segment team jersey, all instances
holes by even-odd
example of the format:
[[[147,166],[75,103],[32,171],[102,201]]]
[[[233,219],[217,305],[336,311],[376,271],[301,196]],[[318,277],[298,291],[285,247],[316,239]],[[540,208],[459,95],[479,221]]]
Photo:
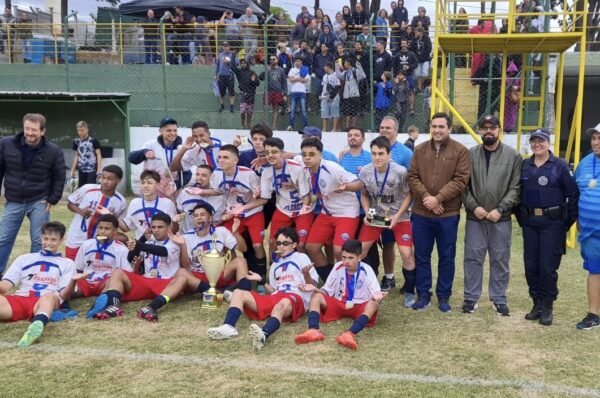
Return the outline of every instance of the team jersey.
[[[361,304],[370,300],[373,294],[381,291],[377,277],[370,266],[362,262],[359,263],[357,270],[354,274],[349,273],[341,261],[334,265],[334,268],[328,277],[326,282],[321,288],[328,296],[347,303]]]
[[[293,293],[302,297],[305,309],[309,309],[309,303],[312,292],[300,292],[299,286],[306,283],[302,271],[302,269],[312,264],[312,262],[306,254],[298,252],[293,252],[285,257],[279,258],[277,262],[271,265],[269,276],[269,284],[278,292],[289,293]],[[312,268],[310,272],[310,277],[316,282],[320,281],[316,269]]]
[[[75,261],[76,270],[88,274],[87,280],[92,283],[102,282],[109,277],[113,269],[121,269],[132,272],[133,270],[127,258],[129,252],[126,246],[118,241],[112,241],[101,244],[97,239],[89,239],[82,244],[77,254]]]
[[[277,170],[272,166],[264,166],[261,178],[261,198],[269,200],[274,192],[276,193],[276,207],[283,213],[291,217],[297,216],[299,211],[303,205],[302,199],[311,192],[310,180],[307,170],[299,163],[292,161],[284,160],[282,168]]]
[[[135,198],[131,201],[127,210],[127,214],[123,220],[130,230],[135,230],[135,236],[138,240],[150,226],[152,216],[158,212],[162,212],[170,216],[172,220],[176,220],[177,213],[176,208],[173,202],[166,198],[161,198],[157,196],[156,200],[146,201],[142,198]]]
[[[192,263],[191,267],[191,271],[200,272],[204,272],[203,268],[198,255],[203,252],[209,252],[212,250],[213,234],[216,234],[216,250],[222,254],[225,248],[233,251],[237,245],[237,241],[231,232],[226,227],[215,227],[211,226],[209,234],[199,237],[195,230],[187,231],[183,236],[186,242],[189,257]]]
[[[53,293],[58,294],[66,287],[71,280],[75,272],[75,265],[73,261],[64,257],[59,253],[51,253],[43,250],[36,253],[30,253],[22,255],[15,259],[6,273],[4,274],[3,279],[10,282],[19,289],[13,295],[28,297],[40,297],[47,293]]]
[[[333,192],[343,183],[350,183],[357,180],[356,176],[346,171],[337,163],[325,160],[321,160],[320,167],[316,173],[310,172],[312,187],[312,194],[318,198],[322,206],[321,213],[327,214],[336,217],[351,217],[356,218],[359,214],[359,203],[355,192],[344,191],[339,193]]]
[[[363,183],[369,197],[370,208],[375,208],[378,216],[387,216],[392,217],[400,209],[402,202],[409,193],[409,188],[407,178],[408,171],[405,167],[393,162],[389,162],[387,171],[383,173],[377,173],[372,163],[362,167],[359,177]],[[400,220],[408,220],[410,215],[406,211],[400,218]]]
[[[190,194],[184,187],[178,195],[176,200],[177,210],[185,213],[185,217],[183,223],[183,231],[194,229],[195,225],[193,217],[193,211],[194,207],[200,204],[208,204],[213,210],[213,223],[219,223],[225,210],[225,204],[224,197],[220,195],[218,196],[203,196]]]
[[[225,201],[226,211],[233,209],[237,204],[246,204],[253,200],[254,190],[260,188],[260,183],[259,178],[252,169],[241,166],[237,166],[233,176],[226,176],[224,171],[220,168],[215,170],[211,176],[210,185],[214,190],[224,195]],[[263,206],[246,211],[242,215],[242,217],[247,217],[263,211]]]
[[[142,251],[139,255],[143,258],[144,264],[144,277],[150,278],[165,279],[172,278],[180,267],[180,247],[168,239],[164,241],[159,241],[154,239],[150,239],[144,244],[161,246],[165,246],[168,252],[168,257],[163,257]]]
[[[203,148],[197,144],[183,155],[181,161],[181,166],[184,171],[188,171],[194,166],[207,165],[214,169],[218,168],[217,160],[218,158],[218,153],[222,144],[221,140],[211,137],[214,145]]]
[[[117,192],[111,197],[105,196],[100,192],[100,184],[86,184],[81,187],[68,196],[68,201],[76,205],[81,209],[88,209],[95,210],[99,204],[107,209],[118,218],[122,218],[126,211],[127,207],[127,203],[125,198],[121,194]],[[75,213],[70,225],[67,235],[65,245],[72,248],[80,246],[84,241],[95,237],[97,224],[98,220],[101,215],[94,211],[91,216],[84,218],[79,214]]]
[[[144,170],[153,170],[158,172],[163,177],[165,177],[169,180],[177,178],[177,173],[173,173],[172,176],[169,168],[172,162],[180,148],[180,146],[174,147],[169,149],[162,146],[158,139],[152,139],[143,144],[141,149],[148,149],[154,152],[156,158],[152,159],[148,159],[144,160],[143,165]]]
[[[390,148],[391,158],[392,156],[392,161],[398,164],[403,166],[407,169],[409,169],[413,153],[410,149],[403,144],[396,142]]]

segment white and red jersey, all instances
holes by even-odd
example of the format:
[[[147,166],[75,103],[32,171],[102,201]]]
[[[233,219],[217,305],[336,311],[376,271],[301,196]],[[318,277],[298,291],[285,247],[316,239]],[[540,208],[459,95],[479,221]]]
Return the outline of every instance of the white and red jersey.
[[[180,267],[180,247],[168,239],[164,241],[159,241],[154,239],[150,239],[144,244],[160,246],[164,246],[167,250],[168,254],[167,258],[142,251],[139,255],[143,258],[144,264],[144,277],[150,278],[165,279],[172,278]]]
[[[158,197],[153,200],[145,200],[142,198],[134,198],[130,203],[125,217],[123,220],[130,230],[134,230],[136,239],[139,239],[150,226],[152,216],[158,212],[162,212],[170,216],[172,221],[176,220],[177,213],[175,205],[170,199],[162,198]]]
[[[217,159],[218,161],[218,153],[222,144],[221,140],[211,137],[213,145],[203,148],[196,144],[183,155],[181,161],[181,166],[184,171],[189,171],[193,166],[207,165],[214,169],[218,168]]]
[[[171,174],[170,167],[181,146],[181,145],[176,146],[173,144],[171,148],[165,148],[157,138],[146,142],[142,145],[141,149],[147,149],[153,151],[155,156],[153,159],[145,159],[143,163],[143,169],[156,171],[163,177],[167,178],[168,180],[177,179],[177,173],[173,173],[171,179]],[[162,138],[160,137],[162,142]]]
[[[191,271],[198,272],[204,272],[203,267],[198,256],[200,253],[204,252],[209,253],[213,248],[213,235],[216,235],[216,250],[222,254],[226,248],[232,251],[237,247],[237,241],[231,232],[227,228],[210,226],[209,233],[203,236],[198,235],[194,229],[183,234],[187,246],[188,254],[192,263],[191,266]]]
[[[310,172],[310,176],[312,185],[312,194],[318,198],[321,203],[322,207],[321,213],[327,214],[336,217],[348,217],[355,218],[359,216],[359,202],[355,192],[344,191],[339,193],[334,191],[338,188],[340,184],[347,184],[358,180],[357,176],[345,170],[338,164],[333,161],[322,160],[317,173]]]
[[[100,214],[95,212],[98,205],[105,207],[114,215],[118,218],[122,218],[126,211],[127,207],[127,203],[125,198],[121,194],[117,192],[112,196],[107,196],[103,195],[100,189],[100,184],[86,184],[81,187],[68,196],[68,201],[73,204],[77,205],[80,209],[91,209],[93,212],[90,217],[84,218],[79,214],[75,213],[67,233],[65,245],[71,248],[79,247],[84,241],[95,237],[97,224]]]
[[[194,229],[195,225],[193,214],[194,207],[200,204],[208,204],[213,210],[213,223],[219,223],[225,210],[225,201],[223,195],[215,196],[205,196],[189,194],[184,187],[178,195],[176,200],[177,210],[186,214],[183,223],[183,230],[186,231]]]
[[[271,265],[269,276],[269,284],[278,292],[299,294],[303,300],[305,309],[309,309],[309,303],[312,292],[301,292],[299,287],[306,283],[302,271],[302,269],[312,264],[312,262],[306,254],[298,252],[294,252],[284,257],[279,258],[277,262]],[[313,266],[310,272],[311,278],[318,283],[319,277]]]
[[[232,176],[226,176],[224,170],[220,169],[216,169],[211,176],[210,185],[212,189],[222,194],[225,200],[226,211],[230,210],[239,204],[247,204],[253,200],[254,190],[260,190],[260,184],[259,178],[255,172],[249,168],[241,166],[237,166]],[[263,211],[263,207],[262,206],[246,211],[242,215],[242,217],[247,217]]]
[[[73,261],[64,257],[59,253],[51,253],[43,250],[36,253],[30,253],[22,255],[15,259],[3,277],[3,280],[9,281],[18,288],[14,295],[28,297],[40,297],[47,293],[54,293],[58,295],[69,283],[75,273],[75,265]]]
[[[362,262],[360,262],[355,273],[350,273],[341,261],[334,265],[334,267],[321,290],[331,297],[344,302],[350,302],[356,304],[361,304],[370,300],[373,294],[381,291],[379,283],[375,274],[370,266]]]
[[[88,274],[87,281],[91,283],[96,283],[101,282],[110,276],[113,269],[121,269],[127,271],[134,272],[127,258],[129,252],[127,247],[119,241],[107,241],[103,243],[95,239],[89,239],[82,244],[77,254],[75,261],[76,270]]]
[[[309,173],[301,164],[294,161],[284,160],[283,165],[281,169],[276,169],[272,166],[264,166],[260,177],[261,183],[261,198],[269,200],[274,192],[276,193],[276,206],[279,211],[290,217],[297,216],[303,205],[303,198],[311,193],[311,186]]]

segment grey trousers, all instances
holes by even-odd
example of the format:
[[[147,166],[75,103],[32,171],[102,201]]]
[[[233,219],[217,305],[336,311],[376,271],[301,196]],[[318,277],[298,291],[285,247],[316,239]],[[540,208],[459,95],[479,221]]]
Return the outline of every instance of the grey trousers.
[[[464,299],[477,302],[482,294],[483,266],[486,255],[489,251],[490,272],[488,293],[491,300],[499,304],[507,304],[506,290],[509,283],[509,273],[510,252],[512,228],[511,221],[503,221],[495,223],[467,220],[466,224],[464,252]]]

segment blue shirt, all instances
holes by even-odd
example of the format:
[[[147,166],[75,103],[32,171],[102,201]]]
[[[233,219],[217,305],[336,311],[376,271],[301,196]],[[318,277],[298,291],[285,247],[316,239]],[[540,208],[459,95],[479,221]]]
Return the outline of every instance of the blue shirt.
[[[331,152],[326,150],[323,150],[322,157],[325,160],[332,161],[336,163],[339,163],[337,156]]]
[[[358,176],[360,171],[360,168],[372,162],[370,153],[363,149],[359,155],[353,156],[348,150],[347,154],[346,152],[340,161],[340,164],[345,170]]]
[[[580,242],[589,238],[593,237],[600,240],[600,158],[591,153],[584,158],[579,164],[575,173],[575,179],[580,191],[579,206],[579,224],[580,228],[579,239]],[[596,180],[594,187],[590,187],[590,180]],[[596,160],[596,165],[594,173],[594,157]]]
[[[403,166],[408,170],[410,170],[410,166],[413,153],[409,148],[402,144],[397,142],[391,146],[391,150],[392,160],[396,163]]]

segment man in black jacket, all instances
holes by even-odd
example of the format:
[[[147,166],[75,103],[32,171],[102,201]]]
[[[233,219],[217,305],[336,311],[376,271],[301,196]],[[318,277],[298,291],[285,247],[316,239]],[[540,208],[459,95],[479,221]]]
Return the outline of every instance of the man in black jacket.
[[[4,192],[6,203],[0,223],[0,274],[4,271],[24,217],[28,216],[30,223],[31,253],[42,250],[41,233],[41,226],[49,220],[49,213],[51,206],[55,204],[61,199],[66,177],[66,166],[62,150],[59,146],[49,141],[44,137],[46,120],[42,114],[26,114],[23,119],[23,132],[15,136],[4,137],[0,142],[0,185],[4,179]]]
[[[425,34],[425,30],[421,27],[417,27],[415,30],[415,39],[413,40],[411,49],[416,55],[418,59],[418,66],[414,71],[418,89],[420,92],[423,88],[423,82],[429,75],[430,64],[432,51],[432,43],[430,38]]]

